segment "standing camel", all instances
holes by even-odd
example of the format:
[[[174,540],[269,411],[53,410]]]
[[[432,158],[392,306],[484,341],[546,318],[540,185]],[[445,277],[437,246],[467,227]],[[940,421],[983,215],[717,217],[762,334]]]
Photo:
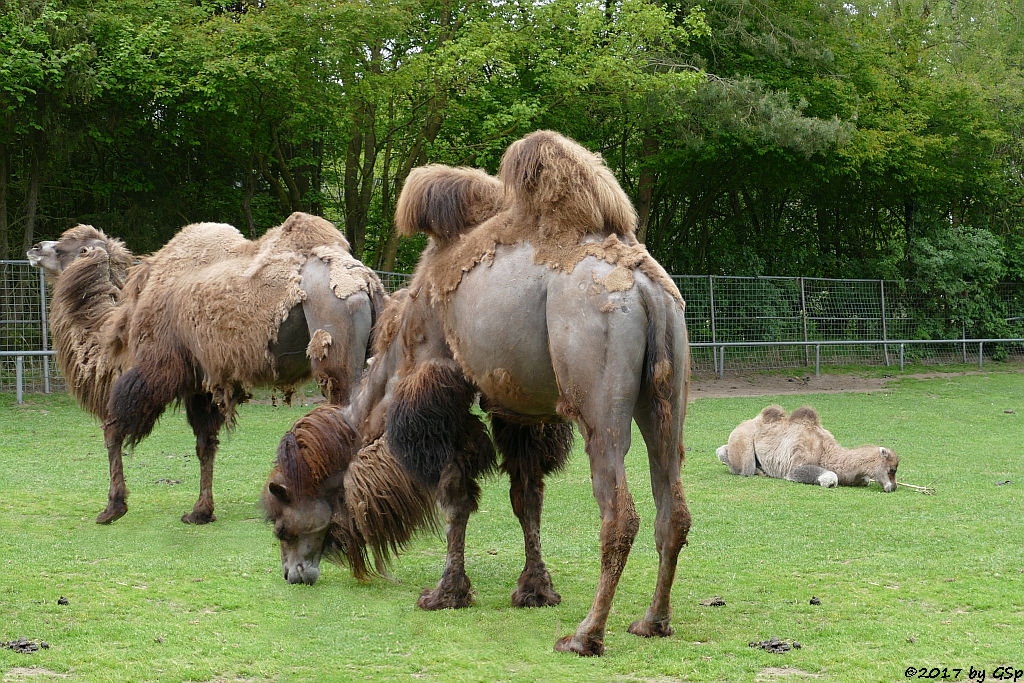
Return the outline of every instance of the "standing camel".
[[[679,476],[689,360],[683,301],[672,280],[634,237],[635,211],[601,158],[555,132],[538,131],[511,145],[503,158],[498,179],[474,170],[429,165],[412,171],[397,205],[396,224],[402,235],[423,231],[431,237],[405,297],[381,321],[381,347],[351,404],[331,419],[319,410],[300,420],[283,441],[263,499],[281,545],[284,576],[311,583],[319,573],[303,571],[325,549],[341,549],[358,574],[365,571],[365,549],[350,547],[361,542],[375,551],[399,548],[408,537],[349,513],[373,507],[374,491],[364,490],[351,472],[369,450],[378,462],[386,452],[436,497],[447,519],[448,558],[437,586],[422,593],[418,605],[426,610],[468,606],[473,599],[464,564],[465,530],[480,493],[475,478],[495,465],[497,457],[482,423],[470,410],[477,397],[488,415],[503,470],[510,476],[510,499],[524,533],[525,565],[511,600],[516,607],[555,605],[560,601],[541,556],[540,523],[545,476],[563,465],[570,451],[572,423],[583,436],[601,519],[600,579],[591,609],[574,633],[557,640],[555,650],[600,656],[613,595],[640,523],[625,478],[624,462],[634,418],[646,443],[656,506],[655,535],[660,561],[650,609],[628,629],[640,636],[670,636],[670,590],[690,520]],[[340,458],[316,451],[324,444],[357,449],[361,439],[363,451]],[[407,508],[423,516],[415,495],[409,495]],[[316,532],[321,541],[305,545],[303,535]],[[391,497],[400,478],[388,477]]]
[[[192,511],[182,516],[182,522],[200,524],[215,520],[212,484],[219,429],[234,424],[237,405],[247,399],[250,386],[280,386],[289,398],[293,387],[313,375],[329,401],[338,404],[348,400],[350,386],[362,373],[375,312],[382,307],[386,294],[374,274],[349,254],[348,243],[332,224],[315,216],[297,213],[256,241],[249,241],[228,224],[203,223],[186,226],[166,245],[137,264],[123,243],[86,224],[69,229],[57,241],[41,242],[28,251],[28,258],[54,281],[51,326],[59,366],[80,405],[102,419],[110,473],[108,504],[96,521],[107,525],[128,512],[121,451],[147,437],[169,402],[181,402],[196,438],[196,452],[200,465],[200,495]]]

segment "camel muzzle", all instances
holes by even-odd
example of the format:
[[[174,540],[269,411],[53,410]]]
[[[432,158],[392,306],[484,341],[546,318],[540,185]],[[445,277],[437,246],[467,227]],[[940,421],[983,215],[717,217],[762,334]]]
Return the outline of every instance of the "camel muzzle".
[[[319,566],[300,562],[294,566],[282,565],[283,573],[285,580],[290,584],[297,584],[314,585],[320,576],[320,571]]]

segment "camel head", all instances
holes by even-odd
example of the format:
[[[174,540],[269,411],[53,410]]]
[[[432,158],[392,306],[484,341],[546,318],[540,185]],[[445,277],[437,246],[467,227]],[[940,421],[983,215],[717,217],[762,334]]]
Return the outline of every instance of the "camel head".
[[[382,437],[359,449],[359,437],[337,406],[322,406],[301,418],[281,440],[276,462],[263,493],[263,506],[280,545],[282,575],[290,583],[314,584],[319,579],[321,558],[347,565],[356,579],[365,580],[370,574],[382,574],[391,554],[403,547],[419,527],[436,525],[433,496],[415,481],[391,455]],[[375,569],[369,567],[368,560],[371,553],[375,559]]]
[[[290,583],[314,584],[320,576],[320,560],[330,549],[336,525],[336,510],[344,512],[344,494],[342,483],[358,441],[355,432],[348,427],[337,407],[325,406],[313,411],[296,422],[279,443],[276,462],[263,491],[263,505],[268,521],[272,522],[275,536],[279,539],[283,577]]]
[[[57,241],[39,241],[26,254],[27,258],[32,266],[41,268],[49,278],[55,279],[76,259],[94,249],[101,249],[109,255],[112,277],[118,286],[122,285],[132,261],[132,255],[120,240],[106,236],[103,232],[89,225],[82,224],[65,231]]]
[[[872,481],[877,482],[883,489],[887,493],[895,491],[897,487],[896,475],[899,464],[899,456],[888,448],[872,445],[866,445],[851,450],[853,462],[861,463],[859,470],[861,477],[860,483],[865,485]]]
[[[892,451],[884,447],[878,447],[879,463],[877,469],[872,478],[880,484],[886,493],[895,491],[897,487],[896,473],[899,465],[899,456]]]

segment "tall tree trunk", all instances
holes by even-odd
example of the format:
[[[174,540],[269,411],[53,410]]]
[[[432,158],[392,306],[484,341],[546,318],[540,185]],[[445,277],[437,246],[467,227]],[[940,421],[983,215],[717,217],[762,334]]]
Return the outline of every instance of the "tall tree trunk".
[[[393,200],[394,196],[391,175],[391,164],[393,157],[393,144],[389,138],[385,146],[381,177],[381,213],[382,221],[387,225],[384,242],[378,247],[375,266],[379,270],[393,270],[399,240],[392,226],[394,209]],[[389,120],[393,120],[393,100],[388,105]],[[387,268],[384,264],[390,264]]]
[[[37,142],[33,147],[31,155],[29,185],[26,193],[25,210],[25,224],[22,243],[22,253],[27,252],[34,243],[34,239],[41,181],[41,163],[39,149],[41,142]]]
[[[638,240],[642,243],[646,243],[653,201],[654,173],[652,166],[652,159],[657,151],[657,140],[649,133],[645,133],[642,141],[641,158],[637,194],[637,211],[638,217],[636,234]]]
[[[242,206],[243,213],[246,223],[246,228],[248,239],[255,239],[256,235],[256,227],[252,212],[252,200],[255,194],[256,187],[255,178],[255,171],[251,168],[245,171],[245,185]],[[254,162],[249,165],[254,167]]]
[[[7,258],[11,256],[10,249],[9,226],[7,196],[8,194],[8,160],[9,154],[7,145],[0,145],[0,258]]]

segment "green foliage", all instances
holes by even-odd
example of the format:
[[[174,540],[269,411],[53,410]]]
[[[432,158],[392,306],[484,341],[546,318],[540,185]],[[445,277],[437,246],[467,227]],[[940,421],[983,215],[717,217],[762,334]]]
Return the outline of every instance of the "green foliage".
[[[1000,298],[996,296],[996,286],[1005,273],[1002,248],[998,239],[988,231],[967,226],[937,226],[929,234],[920,236],[911,243],[909,257],[912,276],[911,285],[923,294],[924,310],[914,312],[925,321],[917,331],[921,339],[959,337],[967,330],[979,337],[1002,337],[1011,335],[1005,321],[1007,313]]]
[[[1018,586],[1024,530],[1017,518],[1024,499],[1018,453],[1024,375],[990,373],[904,381],[885,392],[697,400],[688,409],[683,480],[694,522],[673,589],[675,635],[664,639],[637,639],[625,630],[647,607],[656,573],[652,505],[645,454],[637,433],[626,460],[627,474],[642,524],[616,595],[603,659],[583,659],[552,652],[555,638],[570,632],[587,611],[597,582],[600,518],[592,496],[586,456],[578,445],[567,469],[547,480],[543,531],[545,560],[564,601],[551,609],[511,609],[508,600],[522,566],[522,534],[509,505],[506,478],[489,479],[467,533],[467,567],[478,601],[469,609],[426,612],[414,607],[419,591],[437,581],[444,559],[442,538],[424,534],[395,562],[391,579],[358,584],[341,568],[329,564],[315,587],[289,586],[280,577],[277,547],[256,502],[280,435],[308,408],[243,405],[238,429],[223,439],[215,481],[218,521],[202,528],[182,525],[177,516],[191,507],[199,484],[190,431],[181,415],[169,414],[126,462],[131,511],[110,527],[92,522],[105,500],[107,468],[100,427],[66,396],[34,397],[23,407],[0,395],[0,489],[0,591],[5,611],[0,640],[42,639],[51,647],[30,655],[0,648],[0,674],[7,678],[68,675],[75,680],[169,681],[242,679],[629,680],[745,681],[768,677],[783,667],[833,680],[900,680],[907,666],[994,667],[1017,661],[1022,639],[1013,619],[1024,607]],[[811,403],[842,444],[879,443],[900,453],[899,481],[936,487],[931,497],[904,488],[886,495],[878,487],[830,489],[728,474],[713,453],[733,427],[774,400],[790,410]],[[774,637],[796,639],[803,647],[779,656],[747,646]],[[704,607],[699,602],[720,595],[726,606]]]
[[[186,221],[230,221],[255,236],[296,209],[321,213],[344,228],[358,256],[377,267],[406,271],[415,264],[421,241],[399,241],[391,226],[396,198],[411,167],[432,162],[475,165],[493,172],[508,142],[535,128],[554,128],[603,153],[639,209],[639,234],[669,271],[680,273],[902,278],[917,272],[914,242],[937,225],[968,225],[992,234],[984,260],[1003,259],[1007,278],[1021,279],[1020,225],[1024,214],[1024,84],[1019,0],[971,0],[942,5],[920,0],[895,3],[729,0],[701,5],[689,0],[626,0],[477,3],[445,0],[225,2],[211,0],[7,0],[0,13],[0,254],[17,256],[38,236],[52,237],[75,221],[90,222],[125,238],[138,252],[156,248]]]

